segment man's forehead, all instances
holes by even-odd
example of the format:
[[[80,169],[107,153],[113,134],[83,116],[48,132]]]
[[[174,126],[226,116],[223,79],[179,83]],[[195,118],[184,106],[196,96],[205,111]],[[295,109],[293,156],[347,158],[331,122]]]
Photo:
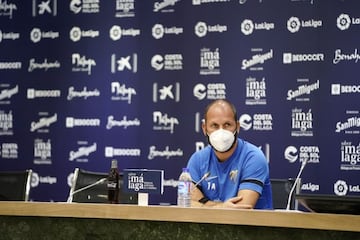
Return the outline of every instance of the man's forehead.
[[[216,112],[217,111],[210,112],[209,110],[207,117],[207,123],[215,123],[219,124],[228,123],[233,123],[235,122],[234,115],[232,111],[228,111]]]
[[[214,103],[213,106],[213,107],[216,106],[221,107],[225,107],[230,108],[229,104],[227,102],[223,101],[218,101]]]
[[[210,115],[222,114],[220,115],[232,115],[234,114],[230,106],[227,104],[223,102],[221,102],[213,105],[209,108],[207,113],[208,117]]]

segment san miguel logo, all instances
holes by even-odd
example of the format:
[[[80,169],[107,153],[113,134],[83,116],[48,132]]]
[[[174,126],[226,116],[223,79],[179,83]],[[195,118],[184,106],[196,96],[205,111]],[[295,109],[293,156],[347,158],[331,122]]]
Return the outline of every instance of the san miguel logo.
[[[56,123],[58,119],[57,120],[57,116],[56,112],[53,116],[47,117],[46,116],[39,119],[39,121],[35,122],[35,121],[31,123],[31,126],[30,131],[33,132],[37,130],[39,131],[41,129],[45,127],[49,127],[51,124]],[[45,132],[48,132],[48,130],[45,130]]]
[[[84,146],[83,147],[84,143],[81,143],[81,147],[77,148],[79,149],[75,151],[70,151],[69,156],[69,161],[73,161],[75,160],[78,162],[88,162],[88,160],[87,158],[91,153],[96,152],[97,148],[97,143],[93,143],[92,145],[88,146]]]
[[[18,94],[19,90],[19,88],[17,84],[15,87],[11,88],[4,89],[0,91],[0,103],[5,103],[4,100],[9,99],[13,96],[13,95]]]
[[[359,111],[357,110],[347,110],[346,113],[347,117],[348,118],[342,121],[338,121],[336,124],[336,128],[335,132],[338,133],[352,134],[356,134],[356,135],[360,134],[360,118]]]
[[[243,59],[241,69],[244,70],[259,71],[263,70],[262,64],[263,64],[270,59],[274,58],[273,57],[273,49],[271,49],[267,52],[265,52],[264,54],[263,49],[252,49],[252,52],[255,54],[249,59]]]

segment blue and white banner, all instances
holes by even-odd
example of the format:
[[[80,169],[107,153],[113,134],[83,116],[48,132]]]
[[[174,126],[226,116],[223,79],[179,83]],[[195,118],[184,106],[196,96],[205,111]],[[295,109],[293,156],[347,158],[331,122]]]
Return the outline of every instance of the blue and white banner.
[[[49,0],[0,0],[0,170],[34,169],[30,199],[34,201],[66,201],[75,167],[98,172],[108,172],[112,159],[118,160],[119,169],[159,169],[164,171],[164,194],[150,199],[150,204],[167,203],[176,204],[177,179],[192,153],[208,145],[201,129],[201,121],[204,108],[212,99],[227,98],[237,106],[241,128],[239,136],[253,143],[263,150],[269,161],[271,178],[284,178],[295,177],[303,160],[308,162],[302,176],[301,192],[342,195],[360,195],[360,87],[359,78],[360,50],[360,2],[356,0],[201,0],[71,0],[67,1]]]

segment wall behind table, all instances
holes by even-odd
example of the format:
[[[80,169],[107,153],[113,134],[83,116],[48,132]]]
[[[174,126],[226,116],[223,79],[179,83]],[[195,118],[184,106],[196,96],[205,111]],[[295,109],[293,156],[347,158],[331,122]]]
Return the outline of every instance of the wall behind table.
[[[66,201],[71,175],[75,167],[104,172],[108,171],[111,159],[118,159],[120,168],[148,168],[165,170],[165,192],[163,196],[153,196],[153,203],[164,202],[175,203],[176,179],[192,153],[206,145],[206,140],[201,131],[200,124],[204,107],[214,98],[228,98],[237,105],[242,130],[240,136],[261,147],[269,160],[272,178],[288,178],[296,175],[302,161],[308,161],[302,182],[302,192],[344,195],[359,195],[360,146],[359,139],[359,97],[360,87],[358,78],[360,22],[359,1],[292,0],[267,1],[173,1],[97,0],[60,2],[55,0],[46,1],[36,0],[30,1],[2,0],[0,6],[0,170],[17,170],[30,168],[34,170],[31,199],[35,201]]]

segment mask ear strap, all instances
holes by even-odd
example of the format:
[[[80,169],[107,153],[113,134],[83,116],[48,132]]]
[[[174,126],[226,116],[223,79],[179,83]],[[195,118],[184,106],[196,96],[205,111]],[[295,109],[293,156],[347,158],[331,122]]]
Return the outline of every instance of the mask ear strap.
[[[236,139],[238,135],[238,131],[236,130],[235,130],[233,135],[234,135],[235,140]]]

